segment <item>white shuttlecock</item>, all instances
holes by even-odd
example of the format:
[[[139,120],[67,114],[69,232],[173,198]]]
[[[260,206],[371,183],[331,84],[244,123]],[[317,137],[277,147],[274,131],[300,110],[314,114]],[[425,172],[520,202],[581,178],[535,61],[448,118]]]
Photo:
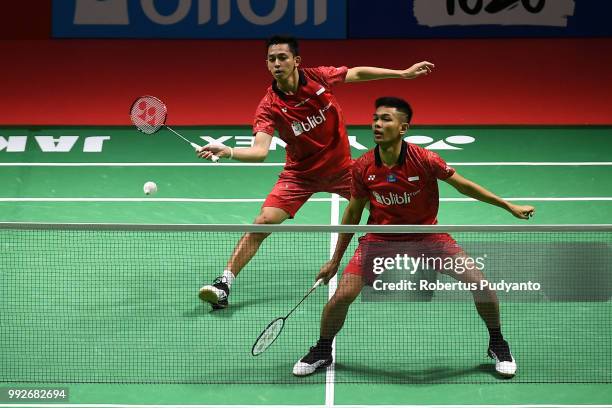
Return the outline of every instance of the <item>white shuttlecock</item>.
[[[157,186],[155,182],[149,181],[144,184],[143,189],[144,193],[147,195],[155,194],[157,191]]]

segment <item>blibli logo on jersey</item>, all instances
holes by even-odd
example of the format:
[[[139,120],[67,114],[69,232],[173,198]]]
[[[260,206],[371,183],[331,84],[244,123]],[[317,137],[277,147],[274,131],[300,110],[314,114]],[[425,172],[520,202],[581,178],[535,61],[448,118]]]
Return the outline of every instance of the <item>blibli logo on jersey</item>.
[[[295,136],[298,136],[313,129],[327,120],[325,113],[331,106],[331,101],[328,105],[320,109],[316,115],[308,116],[306,122],[302,122],[296,121],[292,122],[291,126]]]
[[[386,195],[381,195],[377,192],[373,192],[376,201],[381,204],[388,206],[395,205],[406,205],[410,203],[410,197],[409,193],[405,192],[401,195],[395,193],[391,193],[391,192]]]

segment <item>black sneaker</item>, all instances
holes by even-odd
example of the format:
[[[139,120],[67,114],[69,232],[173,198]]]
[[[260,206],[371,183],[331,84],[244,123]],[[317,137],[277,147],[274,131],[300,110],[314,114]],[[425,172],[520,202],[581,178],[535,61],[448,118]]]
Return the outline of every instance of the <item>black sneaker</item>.
[[[517,369],[517,365],[510,350],[508,343],[504,340],[496,342],[489,342],[488,355],[491,359],[495,359],[495,368],[497,373],[505,377],[513,377],[515,374]]]
[[[203,301],[210,303],[213,309],[225,309],[228,305],[228,299],[230,291],[229,287],[227,284],[227,279],[222,276],[218,276],[214,281],[212,285],[206,285],[199,289],[199,298]]]
[[[310,348],[309,353],[296,363],[293,368],[293,374],[296,376],[306,376],[314,373],[317,369],[326,367],[331,364],[333,360],[331,350],[324,350],[320,347],[315,346]]]

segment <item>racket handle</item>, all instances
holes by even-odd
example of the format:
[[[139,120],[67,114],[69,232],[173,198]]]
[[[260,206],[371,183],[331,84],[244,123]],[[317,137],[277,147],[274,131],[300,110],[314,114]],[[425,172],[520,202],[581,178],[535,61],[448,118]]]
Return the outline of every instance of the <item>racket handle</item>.
[[[191,145],[196,151],[200,149],[202,147],[197,144],[192,142],[191,141]],[[211,161],[215,162],[216,164],[219,160],[219,157],[213,154],[211,157]]]
[[[321,277],[320,279],[316,281],[312,288],[313,289],[317,288],[323,281],[323,280]]]

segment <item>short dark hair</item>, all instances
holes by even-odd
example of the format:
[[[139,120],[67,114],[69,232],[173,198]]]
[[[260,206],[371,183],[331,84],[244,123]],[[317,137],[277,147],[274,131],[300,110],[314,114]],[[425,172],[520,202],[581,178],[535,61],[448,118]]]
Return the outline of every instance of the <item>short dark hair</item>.
[[[271,45],[282,44],[287,44],[290,50],[295,57],[300,55],[299,51],[299,47],[298,40],[294,37],[286,35],[275,35],[271,37],[266,41],[266,53]]]
[[[403,99],[396,97],[385,96],[380,98],[376,99],[375,103],[375,107],[378,108],[382,106],[396,108],[397,111],[404,113],[407,117],[407,122],[410,123],[413,115],[412,109],[409,103]]]

